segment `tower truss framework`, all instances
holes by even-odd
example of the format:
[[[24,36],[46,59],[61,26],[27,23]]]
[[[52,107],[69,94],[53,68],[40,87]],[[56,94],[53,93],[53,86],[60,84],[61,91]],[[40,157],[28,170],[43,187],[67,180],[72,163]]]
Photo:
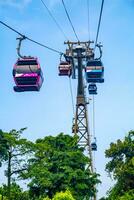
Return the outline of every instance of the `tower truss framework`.
[[[89,127],[88,114],[88,108],[87,104],[88,104],[86,96],[85,87],[83,77],[83,60],[94,57],[93,49],[91,48],[90,47],[90,43],[94,43],[92,41],[84,42],[69,42],[69,41],[64,43],[68,45],[68,49],[66,50],[67,54],[66,53],[65,57],[68,61],[69,59],[71,60],[73,65],[72,68],[72,78],[76,79],[76,68],[78,72],[78,84],[77,91],[76,106],[76,110],[74,119],[72,129],[73,134],[78,135],[79,138],[78,143],[81,146],[85,148],[86,154],[89,158],[90,160],[89,167],[92,173],[94,172],[93,161],[92,151],[91,146],[91,136]],[[74,66],[74,59],[77,60],[77,66]],[[96,200],[96,195],[95,195],[92,200]]]

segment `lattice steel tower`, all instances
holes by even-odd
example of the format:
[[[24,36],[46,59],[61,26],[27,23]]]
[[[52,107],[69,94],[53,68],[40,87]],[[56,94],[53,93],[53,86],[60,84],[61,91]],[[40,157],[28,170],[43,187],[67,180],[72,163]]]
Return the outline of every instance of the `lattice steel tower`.
[[[73,63],[73,69],[72,78],[75,78],[77,75],[78,81],[77,91],[76,106],[76,110],[73,124],[72,129],[73,134],[75,134],[79,136],[79,140],[78,143],[85,148],[86,153],[90,159],[89,167],[92,173],[94,172],[93,161],[91,145],[91,138],[88,121],[88,111],[87,104],[88,104],[86,96],[85,86],[83,74],[84,66],[83,64],[84,62],[87,58],[91,58],[93,55],[93,51],[90,47],[90,43],[92,42],[67,42],[64,44],[68,44],[69,49],[67,49],[67,55],[66,59],[71,59]],[[96,200],[96,196],[92,199]],[[75,59],[76,63],[74,65],[74,61]],[[78,72],[76,76],[76,71]]]

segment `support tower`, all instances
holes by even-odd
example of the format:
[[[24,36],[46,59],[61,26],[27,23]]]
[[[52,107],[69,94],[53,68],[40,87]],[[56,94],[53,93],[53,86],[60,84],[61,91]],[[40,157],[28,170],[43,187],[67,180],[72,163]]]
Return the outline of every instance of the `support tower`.
[[[87,58],[89,58],[93,56],[93,49],[90,48],[90,43],[93,43],[91,42],[69,42],[69,41],[64,44],[68,44],[69,49],[67,49],[67,55],[66,59],[70,59],[72,61],[73,65],[72,70],[72,78],[76,79],[76,75],[78,78],[77,94],[76,103],[76,110],[73,124],[72,129],[73,134],[77,135],[79,136],[79,140],[78,142],[80,146],[84,147],[87,154],[90,159],[90,162],[89,167],[92,173],[94,172],[93,162],[91,144],[91,138],[89,126],[88,121],[88,113],[87,104],[88,104],[86,96],[85,85],[83,76],[84,66],[85,65],[83,65]],[[93,200],[96,200],[96,197],[94,197]],[[77,64],[74,65],[74,62],[75,63]],[[76,62],[73,61],[75,60]]]

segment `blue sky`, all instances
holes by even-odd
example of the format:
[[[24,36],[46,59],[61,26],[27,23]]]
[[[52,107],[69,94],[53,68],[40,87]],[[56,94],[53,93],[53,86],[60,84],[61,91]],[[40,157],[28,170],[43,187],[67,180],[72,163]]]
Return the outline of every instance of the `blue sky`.
[[[99,187],[99,197],[105,194],[106,190],[114,183],[108,178],[104,168],[107,161],[104,156],[105,149],[109,147],[110,142],[114,142],[119,138],[123,138],[129,130],[132,130],[134,126],[133,122],[134,114],[134,77],[134,69],[132,60],[134,55],[134,28],[133,24],[134,14],[134,0],[105,0],[104,10],[100,32],[99,39],[103,44],[103,61],[105,68],[105,83],[98,85],[98,94],[95,99],[95,103],[96,133],[98,148],[95,158],[97,172],[101,174],[102,183]],[[17,57],[16,51],[17,43],[16,39],[17,35],[1,25],[0,26],[0,36],[1,40],[0,47],[1,56],[0,63],[1,72],[0,85],[0,95],[1,99],[0,108],[1,113],[0,118],[0,128],[5,131],[11,130],[12,128],[19,129],[23,127],[28,127],[27,131],[25,131],[24,136],[31,140],[51,134],[56,135],[61,132],[71,134],[72,119],[73,115],[69,86],[69,82],[68,78],[58,77],[58,73],[59,55],[36,45],[28,41],[24,41],[22,50],[22,54],[36,56],[39,58],[44,74],[44,83],[39,93],[14,93],[12,89],[14,85],[12,74],[12,69]],[[40,42],[64,52],[66,48],[64,44],[65,39],[42,5],[41,1],[29,0],[0,0],[0,19],[24,34]],[[77,33],[81,40],[88,40],[87,13],[86,0],[66,0],[65,2],[69,12]],[[70,40],[76,40],[67,19],[60,0],[44,0],[48,6]],[[90,27],[91,39],[95,39],[99,11],[101,0],[90,0]],[[92,100],[89,106],[89,119],[90,125],[92,119],[91,115],[92,105]],[[75,98],[76,82],[72,81],[74,94]],[[6,180],[2,177],[0,180],[1,183]]]

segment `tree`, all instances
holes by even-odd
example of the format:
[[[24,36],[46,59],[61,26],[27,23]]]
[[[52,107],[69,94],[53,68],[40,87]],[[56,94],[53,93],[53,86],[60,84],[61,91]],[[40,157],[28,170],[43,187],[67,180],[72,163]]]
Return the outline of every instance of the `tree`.
[[[61,192],[56,194],[52,200],[75,200],[70,192],[71,191],[64,191],[66,192]]]
[[[1,129],[0,131],[0,168],[2,166],[2,162],[8,159],[8,148],[7,141],[4,136],[5,134]]]
[[[122,196],[118,199],[120,200],[134,200],[134,190],[130,190],[130,191],[126,193]]]
[[[70,191],[68,190],[64,192],[62,192],[56,193],[52,200],[75,200],[72,195]],[[47,197],[42,200],[51,200],[51,199]]]
[[[108,158],[112,159],[107,163],[106,168],[107,172],[111,174],[116,181],[116,183],[114,187],[110,190],[108,194],[109,194],[108,200],[113,200],[115,199],[124,200],[125,197],[128,200],[125,196],[126,194],[128,197],[130,191],[130,193],[134,195],[134,151],[134,131],[130,131],[126,137],[122,141],[118,139],[116,143],[112,143],[111,142],[110,147],[105,153],[107,158]]]
[[[43,139],[38,139],[35,144],[34,150],[36,155],[31,159],[29,159],[29,167],[26,173],[22,172],[22,177],[27,179],[30,178],[31,180],[29,184],[31,195],[34,200],[36,197],[47,196],[52,199],[57,192],[65,191],[69,189],[74,197],[79,200],[83,200],[84,197],[88,198],[94,195],[95,191],[95,186],[99,181],[96,173],[92,174],[89,169],[90,168],[85,168],[89,162],[89,158],[83,154],[83,149],[78,146],[76,137],[72,137],[68,135],[60,134],[56,137],[50,136],[46,137]]]
[[[14,182],[11,184],[11,187],[10,196],[12,200],[28,200],[30,199],[27,191],[23,192],[22,188]],[[0,195],[0,200],[2,200],[3,197],[3,200],[8,200],[8,187],[6,185],[2,185],[4,186],[0,188],[0,192],[1,196]]]
[[[4,133],[0,132],[3,134],[3,140],[5,140],[6,141],[5,160],[7,160],[7,169],[5,172],[6,177],[7,175],[7,180],[8,196],[8,200],[10,200],[12,199],[11,194],[11,179],[13,176],[14,175],[18,177],[19,177],[19,173],[27,169],[27,161],[28,157],[30,157],[32,150],[32,142],[30,142],[25,139],[21,138],[21,135],[25,129],[26,128],[23,128],[18,131],[14,130],[12,130],[8,133]]]

